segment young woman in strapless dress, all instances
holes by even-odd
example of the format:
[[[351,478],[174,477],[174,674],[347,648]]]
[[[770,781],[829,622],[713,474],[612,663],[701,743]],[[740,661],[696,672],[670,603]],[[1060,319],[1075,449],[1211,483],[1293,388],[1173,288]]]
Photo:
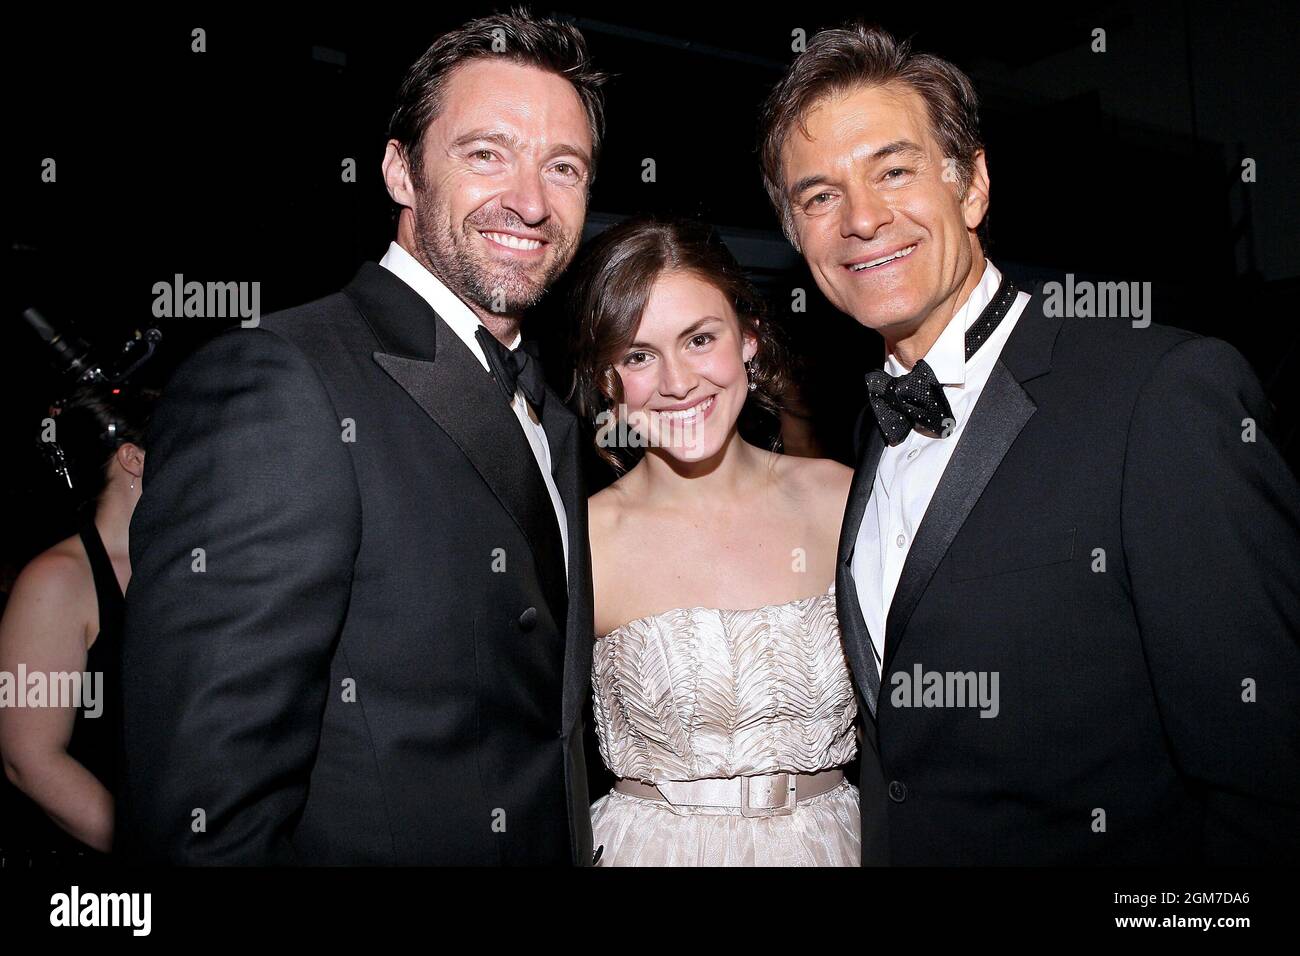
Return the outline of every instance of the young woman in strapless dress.
[[[577,390],[581,409],[597,425],[597,451],[623,474],[589,501],[595,597],[594,714],[601,757],[619,780],[591,809],[600,865],[859,865],[860,845],[858,794],[841,769],[856,755],[855,696],[840,642],[833,587],[838,534],[853,472],[836,462],[775,454],[741,437],[746,415],[777,411],[788,381],[781,353],[756,293],[721,242],[695,222],[627,221],[596,238],[585,258],[574,300],[579,318]]]

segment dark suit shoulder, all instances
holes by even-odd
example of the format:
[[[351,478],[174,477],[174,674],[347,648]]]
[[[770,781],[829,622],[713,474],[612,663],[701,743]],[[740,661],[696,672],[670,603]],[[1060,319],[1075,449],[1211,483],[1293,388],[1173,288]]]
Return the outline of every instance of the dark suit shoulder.
[[[1172,326],[1153,323],[1135,327],[1131,318],[1048,315],[1041,294],[1036,294],[1020,317],[1002,355],[1005,364],[1026,386],[1038,404],[1066,402],[1073,416],[1083,415],[1110,422],[1116,434],[1122,434],[1143,395],[1150,397],[1153,382],[1187,382],[1197,365],[1221,363],[1236,380],[1245,363],[1229,344]],[[1236,357],[1232,362],[1225,358],[1229,353]]]
[[[264,318],[258,326],[246,328],[237,326],[225,329],[203,343],[182,360],[173,373],[166,392],[172,391],[177,385],[197,379],[205,379],[237,364],[248,367],[279,365],[282,361],[301,362],[304,358],[291,341],[273,331]]]
[[[312,334],[315,330],[346,320],[355,314],[355,307],[345,293],[339,291],[312,301],[280,310],[263,317],[259,326],[289,339],[298,339]]]
[[[1053,356],[1054,369],[1060,362],[1144,378],[1154,369],[1169,350],[1189,340],[1200,338],[1197,334],[1179,328],[1152,323],[1144,327],[1134,327],[1128,319],[1095,318],[1066,318],[1062,324]]]
[[[226,365],[232,362],[269,362],[273,366],[286,361],[312,367],[323,379],[332,379],[331,371],[358,355],[367,356],[378,346],[375,339],[350,298],[341,291],[311,302],[263,316],[255,327],[236,326],[222,331],[202,345],[183,361],[174,374],[173,381],[179,381],[207,369],[213,364]]]
[[[314,358],[326,356],[340,346],[355,346],[361,342],[371,342],[373,338],[354,301],[341,290],[328,296],[263,317],[261,327],[294,345],[304,353]]]
[[[1200,338],[1196,334],[1177,327],[1127,317],[1077,315],[1068,301],[1061,303],[1059,296],[1045,294],[1044,286],[1031,284],[1024,288],[1030,298],[1002,352],[1002,361],[1020,381],[1024,382],[1050,371],[1069,378],[1075,372],[1093,388],[1126,389],[1144,382],[1166,353],[1181,343]]]
[[[1161,383],[1185,388],[1193,380],[1216,380],[1227,389],[1244,388],[1255,392],[1260,390],[1257,375],[1248,361],[1236,347],[1224,340],[1187,331],[1176,327],[1157,325],[1135,328],[1125,320],[1093,319],[1067,319],[1062,327],[1053,361],[1053,367],[1070,367],[1099,382],[1106,382],[1111,390],[1120,389],[1134,396],[1160,388]]]

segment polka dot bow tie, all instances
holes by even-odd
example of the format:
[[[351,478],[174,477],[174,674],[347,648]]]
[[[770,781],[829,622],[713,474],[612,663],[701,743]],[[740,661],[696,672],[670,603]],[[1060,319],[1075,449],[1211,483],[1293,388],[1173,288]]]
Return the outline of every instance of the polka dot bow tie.
[[[955,420],[949,403],[931,367],[921,359],[907,374],[895,377],[882,369],[873,369],[865,375],[869,400],[885,441],[892,447],[902,442],[913,429],[930,437],[947,438],[955,427]],[[1004,276],[998,290],[978,318],[965,332],[965,360],[970,359],[1001,322],[1016,299],[1017,291],[1009,277]]]
[[[913,429],[933,437],[945,437],[955,423],[950,406],[931,368],[924,360],[919,360],[910,372],[897,378],[880,369],[871,370],[866,377],[868,396],[877,422],[888,445],[894,446],[902,442]]]

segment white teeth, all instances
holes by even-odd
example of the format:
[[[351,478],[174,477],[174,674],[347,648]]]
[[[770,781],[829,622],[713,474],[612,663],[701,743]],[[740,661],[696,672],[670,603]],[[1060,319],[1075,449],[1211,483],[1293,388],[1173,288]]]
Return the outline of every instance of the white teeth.
[[[661,419],[676,422],[682,422],[702,415],[707,412],[714,402],[714,396],[710,397],[687,409],[671,411],[657,411],[653,413]]]
[[[493,232],[483,232],[482,235],[491,240],[507,247],[524,250],[533,250],[538,248],[543,244],[538,240],[521,238],[509,234]]]
[[[916,248],[915,244],[893,254],[868,262],[853,265],[850,267],[851,271],[858,271],[888,262],[896,258],[901,258],[907,256]]]

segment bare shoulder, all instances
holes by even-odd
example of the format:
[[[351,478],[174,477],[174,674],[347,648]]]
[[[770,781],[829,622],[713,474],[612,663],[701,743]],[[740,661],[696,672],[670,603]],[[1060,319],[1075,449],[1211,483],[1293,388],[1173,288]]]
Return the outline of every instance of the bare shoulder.
[[[636,496],[630,492],[630,472],[588,498],[588,518],[589,536],[594,548],[599,548],[602,543],[616,538],[629,521],[633,520]]]
[[[846,503],[854,474],[853,469],[832,459],[822,458],[809,458],[787,455],[781,457],[787,486],[793,496],[816,507],[841,511]]]
[[[20,600],[42,603],[49,601],[66,601],[68,595],[83,587],[89,586],[93,588],[93,576],[79,538],[73,537],[62,541],[33,558],[21,571],[14,584],[11,601]]]
[[[620,485],[617,481],[588,498],[589,525],[594,530],[598,525],[603,529],[614,523],[625,509],[627,495]]]
[[[0,626],[0,643],[11,650],[18,646],[45,642],[52,634],[84,638],[95,604],[93,575],[79,539],[75,537],[63,541],[33,558],[17,577]]]
[[[636,495],[632,494],[627,474],[588,499],[589,516],[588,529],[591,550],[594,603],[593,625],[597,636],[605,634],[624,618],[625,610],[619,606],[626,590],[615,583],[627,579],[627,564],[636,554],[626,547],[630,528],[634,528],[637,520]]]

